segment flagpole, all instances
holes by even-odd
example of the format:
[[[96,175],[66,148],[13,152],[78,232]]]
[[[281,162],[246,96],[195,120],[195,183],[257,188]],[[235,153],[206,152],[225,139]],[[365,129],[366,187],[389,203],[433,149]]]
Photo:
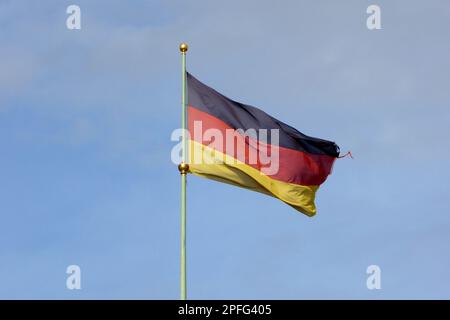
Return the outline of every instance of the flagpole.
[[[189,166],[186,161],[186,134],[185,136],[186,128],[186,53],[188,50],[188,44],[182,43],[179,48],[182,56],[182,131],[182,161],[178,167],[181,177],[181,228],[180,233],[181,243],[180,266],[180,300],[186,300],[187,296],[186,279],[186,182],[187,178],[186,176],[189,169]]]

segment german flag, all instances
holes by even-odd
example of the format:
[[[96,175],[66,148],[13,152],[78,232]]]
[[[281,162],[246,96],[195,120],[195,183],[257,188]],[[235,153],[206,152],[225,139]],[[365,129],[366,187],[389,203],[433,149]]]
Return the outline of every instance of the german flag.
[[[260,192],[277,198],[308,216],[316,215],[315,193],[331,172],[334,161],[339,155],[339,147],[333,142],[308,136],[288,125],[274,118],[257,108],[234,101],[202,83],[187,72],[188,105],[187,109],[189,136],[189,173]]]

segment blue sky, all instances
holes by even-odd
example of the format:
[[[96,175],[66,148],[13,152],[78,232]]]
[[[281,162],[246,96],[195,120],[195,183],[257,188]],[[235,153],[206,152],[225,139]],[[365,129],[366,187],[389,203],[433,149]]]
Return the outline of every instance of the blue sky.
[[[343,159],[336,162],[333,173],[317,193],[318,216],[309,219],[276,199],[196,177],[188,177],[188,297],[195,299],[313,299],[450,298],[450,203],[448,138],[450,134],[450,44],[448,40],[450,5],[447,1],[232,1],[46,1],[0,0],[0,298],[81,299],[178,299],[179,291],[179,173],[170,159],[170,133],[180,125],[180,61],[178,43],[189,42],[188,70],[198,78],[233,99],[261,108],[307,134],[336,141],[343,151],[352,150],[355,160]],[[82,269],[82,290],[66,290],[66,266],[77,263]],[[376,3],[381,7],[382,30],[369,31],[366,27],[366,6]],[[66,29],[66,6],[75,3],[82,8],[82,30]],[[382,269],[381,290],[366,289],[366,266],[377,264]]]

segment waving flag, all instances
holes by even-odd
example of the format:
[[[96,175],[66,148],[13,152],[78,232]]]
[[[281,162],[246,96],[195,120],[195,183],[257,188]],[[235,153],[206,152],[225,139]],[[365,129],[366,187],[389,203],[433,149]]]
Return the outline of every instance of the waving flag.
[[[189,173],[260,192],[277,198],[308,216],[316,215],[315,193],[331,172],[334,161],[339,155],[339,147],[333,142],[307,136],[290,126],[274,118],[257,108],[234,101],[224,96],[187,73],[187,109],[189,136]]]

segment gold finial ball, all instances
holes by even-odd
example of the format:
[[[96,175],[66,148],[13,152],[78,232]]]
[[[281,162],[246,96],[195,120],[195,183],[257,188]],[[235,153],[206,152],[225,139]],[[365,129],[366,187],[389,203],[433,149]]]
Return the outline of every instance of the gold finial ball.
[[[186,174],[189,170],[189,165],[187,163],[183,162],[179,164],[178,169],[181,174]]]
[[[188,45],[185,43],[181,43],[179,47],[180,51],[183,52],[183,53],[188,51]]]

